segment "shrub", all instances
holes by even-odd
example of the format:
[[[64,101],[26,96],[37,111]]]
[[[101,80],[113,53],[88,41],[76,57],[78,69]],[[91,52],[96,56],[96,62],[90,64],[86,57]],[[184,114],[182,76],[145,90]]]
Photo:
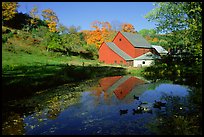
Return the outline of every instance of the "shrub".
[[[35,37],[41,37],[41,38],[45,37],[45,36],[49,31],[49,29],[48,28],[44,26],[41,26],[35,29],[32,29],[32,32],[31,32],[34,38]]]
[[[7,42],[8,39],[12,37],[13,37],[14,34],[10,31],[8,34],[3,34],[2,37],[2,41],[3,43]]]

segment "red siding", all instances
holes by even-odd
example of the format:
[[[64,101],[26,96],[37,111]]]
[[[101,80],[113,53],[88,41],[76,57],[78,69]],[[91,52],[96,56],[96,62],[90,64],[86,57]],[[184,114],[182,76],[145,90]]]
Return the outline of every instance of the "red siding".
[[[100,85],[104,91],[106,91],[115,83],[123,76],[115,76],[113,77],[109,77],[103,78],[99,81]]]
[[[122,99],[126,97],[125,96],[135,87],[135,85],[143,84],[144,82],[143,80],[133,77],[130,78],[123,83],[119,86],[114,91],[115,94],[118,99]]]
[[[126,65],[126,61],[112,50],[104,43],[103,43],[100,48],[99,51],[99,61],[103,62],[107,64],[115,64],[115,60],[117,64],[121,64],[121,60],[122,62],[122,64]]]
[[[151,51],[151,49],[145,48],[135,48],[123,35],[119,32],[116,36],[113,41],[118,47],[132,57],[135,58],[144,54],[150,51]],[[121,38],[121,42],[120,40]]]
[[[122,50],[132,57],[135,58],[135,54],[134,50],[136,50],[134,48],[126,38],[119,32],[114,39],[113,42]]]
[[[135,48],[119,31],[115,37],[112,42],[116,45],[122,50],[126,53],[133,58],[135,58],[144,54],[150,51],[151,52],[154,54],[156,54],[156,51],[154,49],[150,48]],[[103,43],[100,48],[99,51],[99,61],[103,62],[107,64],[115,64],[115,60],[117,64],[121,64],[121,62],[122,60],[122,64],[127,65],[132,63],[127,63],[123,58],[118,55],[113,51],[104,43]]]
[[[135,58],[144,54],[150,51],[151,53],[152,51],[152,49],[144,48],[135,48]]]

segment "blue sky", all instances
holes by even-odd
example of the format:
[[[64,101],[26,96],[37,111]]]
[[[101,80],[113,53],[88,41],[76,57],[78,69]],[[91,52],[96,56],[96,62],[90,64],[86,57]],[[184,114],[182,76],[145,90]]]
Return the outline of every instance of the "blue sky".
[[[128,23],[132,24],[135,28],[136,32],[142,29],[151,29],[155,28],[155,26],[153,22],[148,22],[148,20],[144,18],[145,13],[146,14],[154,8],[153,3],[154,2],[19,2],[20,6],[17,11],[24,13],[28,13],[32,8],[32,7],[36,5],[39,8],[40,14],[42,9],[43,10],[49,8],[53,10],[57,15],[59,19],[59,22],[68,27],[72,25],[81,27],[81,30],[89,30],[91,29],[90,24],[94,21],[96,20],[101,21],[107,21],[111,23],[115,22]]]

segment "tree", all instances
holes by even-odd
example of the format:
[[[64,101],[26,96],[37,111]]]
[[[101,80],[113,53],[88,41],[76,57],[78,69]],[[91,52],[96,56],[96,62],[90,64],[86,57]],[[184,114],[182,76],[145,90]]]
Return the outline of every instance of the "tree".
[[[147,36],[146,34],[145,39],[150,42],[151,40],[152,42],[152,38],[148,35]]]
[[[49,9],[46,9],[42,11],[42,15],[45,21],[46,21],[51,32],[57,32],[57,25],[59,21],[59,20],[56,14],[53,10]]]
[[[122,23],[122,30],[123,32],[127,32],[136,33],[135,29],[133,25],[128,23],[124,23],[123,25]]]
[[[87,44],[92,45],[92,44],[96,45],[97,48],[99,48],[103,42],[108,42],[112,41],[113,36],[114,32],[113,33],[111,25],[109,22],[105,22],[95,21],[91,23],[91,27],[95,29],[91,31],[84,31],[84,32],[86,36],[85,37],[86,42],[87,40]]]
[[[30,20],[31,26],[36,27],[39,19],[40,19],[39,15],[38,14],[38,7],[36,6],[34,6],[33,9],[32,8],[29,15],[33,18]]]
[[[173,43],[170,45],[175,46],[181,48],[186,49],[196,56],[200,57],[201,59],[202,53],[202,2],[160,2],[155,4],[156,7],[145,16],[149,21],[153,21],[156,22],[157,30],[158,32],[162,32],[167,34],[172,38]],[[179,45],[176,45],[175,41],[181,41],[176,43]]]
[[[80,26],[77,27],[73,25],[72,24],[69,28],[68,26],[68,33],[71,34],[77,33],[81,28]]]
[[[159,41],[158,38],[154,37],[156,38],[153,38],[152,42],[158,42]]]
[[[64,25],[60,23],[58,27],[58,32],[61,34],[67,34],[68,32],[68,28]]]
[[[144,37],[148,35],[152,37],[154,37],[156,34],[156,30],[152,29],[143,29],[138,32],[138,33],[142,35]]]
[[[15,18],[16,12],[17,14],[17,9],[19,5],[18,2],[2,2],[2,21],[6,21],[12,19],[14,16]]]

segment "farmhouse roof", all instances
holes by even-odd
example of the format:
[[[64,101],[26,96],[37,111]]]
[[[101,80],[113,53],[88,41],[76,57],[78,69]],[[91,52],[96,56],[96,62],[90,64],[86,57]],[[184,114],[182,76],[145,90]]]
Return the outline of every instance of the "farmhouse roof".
[[[161,59],[161,57],[150,52],[148,52],[134,59],[135,60],[150,60],[157,59]]]
[[[145,38],[139,34],[135,34],[126,32],[121,32],[124,37],[125,35],[125,38],[127,38],[131,44],[135,47],[148,48],[152,48],[152,47],[147,41],[146,39],[145,41]]]
[[[124,59],[127,60],[133,60],[133,58],[131,57],[126,53],[119,48],[118,49],[118,45],[117,47],[113,42],[106,42],[107,46],[120,56]]]
[[[156,45],[152,45],[153,49],[154,47],[156,51],[161,54],[167,54],[169,52],[166,50],[161,46]]]

